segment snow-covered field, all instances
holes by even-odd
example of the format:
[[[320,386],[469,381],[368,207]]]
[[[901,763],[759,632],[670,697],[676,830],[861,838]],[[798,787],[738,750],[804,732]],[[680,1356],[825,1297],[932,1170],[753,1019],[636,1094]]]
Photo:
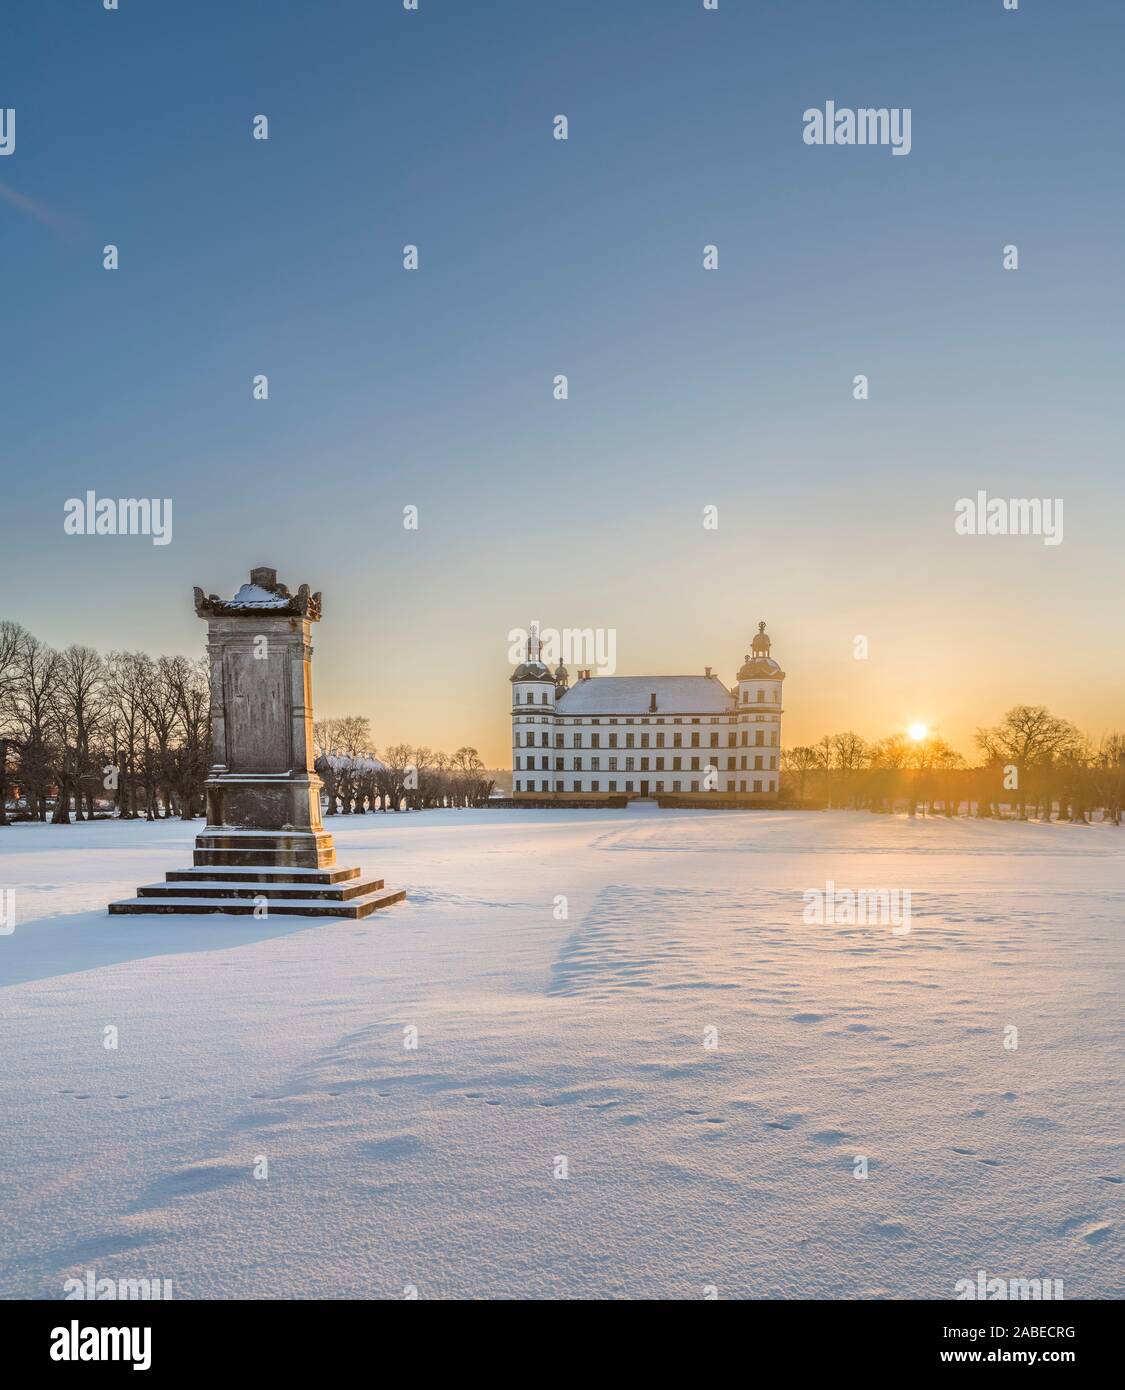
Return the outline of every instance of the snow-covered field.
[[[0,829],[0,890],[15,888],[16,930],[0,937],[0,1294],[60,1298],[67,1276],[171,1279],[173,1297],[404,1297],[632,1297],[858,1297],[950,1297],[962,1277],[1063,1279],[1067,1297],[1125,1296],[1121,1235],[1122,923],[1125,913],[1125,828],[922,821],[855,815],[632,810],[617,812],[483,810],[335,819],[338,858],[408,887],[410,900],[360,923],[208,917],[108,918],[104,904],[187,864],[199,821]],[[804,923],[802,892],[836,886],[911,890],[912,927]]]

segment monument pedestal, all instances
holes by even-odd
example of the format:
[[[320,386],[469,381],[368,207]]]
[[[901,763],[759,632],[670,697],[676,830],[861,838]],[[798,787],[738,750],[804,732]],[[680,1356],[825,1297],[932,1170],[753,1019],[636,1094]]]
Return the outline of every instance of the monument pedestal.
[[[140,887],[137,898],[109,904],[110,914],[223,912],[262,915],[263,902],[268,913],[360,918],[406,897],[405,890],[386,888],[382,880],[364,879],[359,868],[337,868],[332,837],[323,827],[320,814],[320,779],[313,770],[310,624],[321,617],[321,597],[302,585],[295,597],[277,581],[275,570],[259,567],[229,602],[195,588],[196,615],[207,619],[211,682],[213,764],[206,785],[208,824],[197,838],[192,868],[167,873],[167,882]]]

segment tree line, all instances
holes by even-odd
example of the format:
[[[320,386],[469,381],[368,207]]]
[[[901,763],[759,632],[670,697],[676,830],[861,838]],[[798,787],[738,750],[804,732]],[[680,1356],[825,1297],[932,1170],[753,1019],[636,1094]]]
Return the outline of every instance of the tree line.
[[[0,623],[0,824],[8,824],[10,798],[19,816],[58,823],[94,818],[95,806],[124,818],[192,817],[203,810],[203,786],[210,754],[210,698],[206,663],[181,656],[152,657],[142,652],[115,651],[103,656],[91,647],[75,644],[59,652],[12,621]]]
[[[206,814],[204,788],[211,759],[210,681],[207,660],[117,650],[104,655],[83,644],[57,651],[14,622],[0,619],[0,826],[14,817],[64,824],[109,815],[150,820]],[[324,783],[327,814],[482,805],[494,789],[476,749],[464,746],[451,755],[405,744],[390,745],[377,758],[368,718],[353,716],[314,724],[315,766]]]
[[[916,741],[898,733],[871,743],[850,732],[826,736],[817,743],[784,750],[782,756],[783,797],[884,813],[964,815],[982,818],[1056,819],[1085,824],[1096,812],[1120,825],[1125,794],[1125,734],[1109,733],[1096,742],[1043,706],[1017,705],[1007,711],[999,725],[979,728],[974,737],[979,760],[973,766],[935,734]]]
[[[326,814],[361,814],[367,810],[419,810],[440,807],[478,807],[488,801],[494,786],[476,749],[465,745],[452,754],[406,743],[389,745],[378,755],[372,741],[369,719],[360,715],[314,722],[315,769],[322,780],[327,799]]]

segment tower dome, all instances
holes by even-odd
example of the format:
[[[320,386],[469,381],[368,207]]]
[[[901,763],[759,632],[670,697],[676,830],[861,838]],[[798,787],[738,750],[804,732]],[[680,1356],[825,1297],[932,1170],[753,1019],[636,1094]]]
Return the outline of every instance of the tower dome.
[[[766,626],[764,621],[759,623],[757,633],[751,643],[751,653],[744,656],[744,663],[736,676],[739,681],[767,678],[783,679],[784,675],[778,663],[770,657],[771,641],[765,630]]]
[[[541,644],[536,627],[533,625],[529,633],[527,644],[526,660],[519,665],[510,679],[512,683],[528,681],[540,681],[554,684],[555,678],[551,673],[549,667],[540,660]]]

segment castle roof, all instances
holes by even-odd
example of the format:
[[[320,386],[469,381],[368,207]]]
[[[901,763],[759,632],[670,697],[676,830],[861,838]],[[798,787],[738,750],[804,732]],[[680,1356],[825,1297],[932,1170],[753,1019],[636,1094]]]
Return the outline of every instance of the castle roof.
[[[727,712],[735,708],[735,698],[717,678],[702,676],[629,676],[625,677],[593,677],[579,681],[557,700],[555,707],[557,713],[564,715],[638,715],[651,713],[651,696],[656,695],[656,713],[660,715],[695,715]]]

